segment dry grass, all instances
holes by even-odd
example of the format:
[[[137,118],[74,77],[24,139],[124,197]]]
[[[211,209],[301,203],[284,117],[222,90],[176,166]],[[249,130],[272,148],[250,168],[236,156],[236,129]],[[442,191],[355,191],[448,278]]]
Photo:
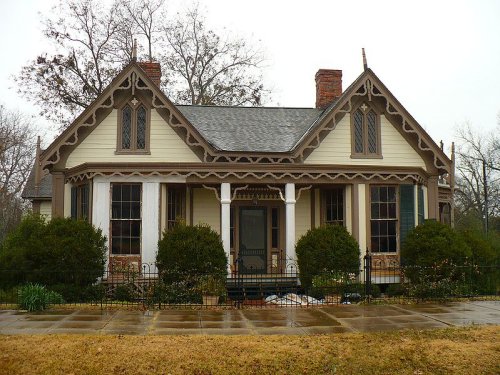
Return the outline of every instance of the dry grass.
[[[491,374],[500,373],[500,326],[487,326],[439,330],[325,335],[313,336],[142,336],[64,335],[0,336],[0,374],[226,374],[406,374]]]

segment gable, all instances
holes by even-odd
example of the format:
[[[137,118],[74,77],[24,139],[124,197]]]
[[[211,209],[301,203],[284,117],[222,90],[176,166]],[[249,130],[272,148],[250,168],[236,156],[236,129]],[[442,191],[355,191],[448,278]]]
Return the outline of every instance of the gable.
[[[382,158],[351,158],[351,133],[350,114],[346,114],[337,124],[337,126],[327,134],[320,144],[304,161],[305,164],[325,164],[350,165],[391,166],[391,167],[400,166],[426,168],[425,162],[422,158],[407,141],[397,130],[384,115],[380,115],[381,147]]]
[[[293,154],[293,159],[306,160],[309,164],[314,160],[324,160],[324,156],[319,153],[310,159],[310,155],[320,148],[323,142],[331,132],[347,119],[349,124],[351,112],[363,101],[376,108],[378,113],[388,121],[401,136],[405,143],[415,151],[425,163],[426,170],[431,173],[453,173],[452,161],[446,155],[411,115],[406,110],[371,70],[366,69],[343,93],[340,97],[327,108],[311,128],[294,147]],[[350,136],[346,138],[345,134],[339,134],[342,138],[343,147],[348,146],[345,154],[348,158],[351,153],[351,143]],[[388,142],[399,149],[394,156],[406,147],[394,143],[396,135],[389,128],[385,129],[392,134],[393,140],[382,140],[382,142]],[[373,159],[375,164],[380,165],[383,159]],[[413,155],[410,159],[414,159],[414,155],[408,148],[406,155]],[[366,165],[368,159],[364,158],[361,163]],[[384,160],[387,148],[382,150]],[[403,159],[398,165],[405,165],[406,163]],[[330,145],[338,148],[338,144],[334,146],[331,138]],[[359,164],[356,160],[353,164]]]
[[[200,162],[199,158],[178,135],[173,129],[162,117],[156,109],[151,109],[150,154],[116,154],[118,130],[118,111],[114,108],[93,130],[85,139],[72,150],[67,158],[65,168],[71,168],[84,163],[107,162]]]
[[[100,130],[74,155],[70,165],[78,164],[84,158],[91,156],[86,150],[105,148],[101,151],[109,155],[109,151],[111,132],[111,124],[113,117],[117,118],[116,113],[121,103],[137,95],[148,102],[153,116],[159,124],[159,117],[163,118],[163,124],[170,128],[180,141],[184,143],[197,157],[196,161],[209,159],[213,153],[213,149],[175,106],[170,101],[134,61],[125,68],[121,72],[103,92],[82,113],[68,128],[63,131],[41,155],[40,160],[43,169],[62,169],[66,167],[66,161],[76,149],[99,127]],[[115,142],[113,146],[116,150],[117,123],[115,120]],[[167,134],[161,134],[172,140],[172,131]],[[101,128],[98,126],[104,121],[107,123]],[[96,134],[106,136],[101,140]],[[162,149],[158,144],[156,149]],[[150,155],[154,158],[159,155]],[[181,158],[188,155],[184,153]],[[195,159],[188,157],[189,161]],[[157,127],[158,132],[161,127]],[[125,160],[130,161],[130,157]]]

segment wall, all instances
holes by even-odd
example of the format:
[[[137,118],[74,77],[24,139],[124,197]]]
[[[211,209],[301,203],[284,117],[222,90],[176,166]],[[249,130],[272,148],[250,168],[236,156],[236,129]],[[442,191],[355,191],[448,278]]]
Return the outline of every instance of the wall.
[[[45,216],[47,220],[49,220],[51,219],[52,211],[52,202],[50,201],[42,201],[40,204],[40,215],[44,215]]]
[[[193,199],[193,225],[204,223],[210,225],[216,232],[220,234],[220,220],[221,210],[219,201],[217,200],[213,191],[202,188],[192,189]]]
[[[383,159],[351,159],[351,145],[350,116],[347,114],[337,125],[337,127],[328,134],[317,149],[312,152],[303,163],[308,164],[328,164],[351,165],[401,166],[410,167],[420,167],[425,169],[425,164],[420,156],[407,142],[391,123],[382,114],[381,119],[381,133],[382,153]]]
[[[150,155],[115,155],[117,140],[117,110],[114,110],[76,147],[68,158],[66,165],[68,169],[83,163],[102,162],[200,162],[200,160],[185,143],[153,108],[151,115]]]
[[[296,241],[310,229],[311,229],[311,195],[310,191],[302,191],[300,198],[296,203],[295,210],[295,237]]]

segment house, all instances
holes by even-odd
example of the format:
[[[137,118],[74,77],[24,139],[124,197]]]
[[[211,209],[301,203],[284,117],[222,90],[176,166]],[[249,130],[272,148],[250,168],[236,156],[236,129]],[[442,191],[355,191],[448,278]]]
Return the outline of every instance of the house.
[[[189,224],[206,223],[219,233],[230,264],[227,272],[255,272],[265,274],[283,271],[295,261],[295,241],[311,228],[326,224],[343,224],[359,242],[362,256],[369,250],[377,263],[389,265],[398,261],[401,244],[409,230],[426,218],[452,222],[454,157],[449,158],[366,65],[364,70],[348,88],[342,89],[342,71],[320,69],[316,75],[316,108],[222,107],[173,104],[159,88],[161,72],[158,63],[133,61],[121,71],[99,97],[63,132],[43,152],[37,147],[36,164],[23,196],[33,202],[33,210],[48,217],[63,216],[88,219],[108,237],[109,264],[150,265],[154,264],[158,239],[180,216]]]

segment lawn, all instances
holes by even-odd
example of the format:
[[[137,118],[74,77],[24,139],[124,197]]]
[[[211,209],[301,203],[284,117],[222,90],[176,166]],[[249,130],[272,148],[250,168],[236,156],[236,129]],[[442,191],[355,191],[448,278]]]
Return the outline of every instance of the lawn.
[[[500,326],[485,326],[421,331],[405,331],[307,336],[121,336],[89,335],[36,335],[0,336],[0,374],[231,374],[412,374],[489,374],[500,373]]]

